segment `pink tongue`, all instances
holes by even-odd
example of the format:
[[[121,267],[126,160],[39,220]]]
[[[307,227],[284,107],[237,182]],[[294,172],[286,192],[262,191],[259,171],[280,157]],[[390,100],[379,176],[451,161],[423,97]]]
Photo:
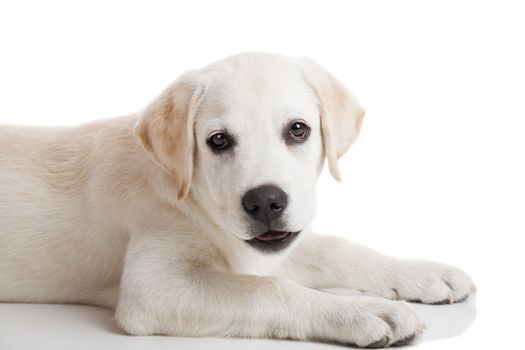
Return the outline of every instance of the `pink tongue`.
[[[256,238],[262,241],[269,241],[274,240],[281,239],[287,236],[288,234],[288,232],[275,231],[268,231],[268,232],[258,236]]]

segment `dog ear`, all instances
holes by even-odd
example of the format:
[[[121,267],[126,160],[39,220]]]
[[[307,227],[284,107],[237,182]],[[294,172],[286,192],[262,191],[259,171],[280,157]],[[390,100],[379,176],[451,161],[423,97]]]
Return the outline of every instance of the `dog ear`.
[[[183,202],[189,191],[193,170],[194,138],[194,115],[203,90],[196,81],[194,72],[188,72],[181,76],[147,107],[143,111],[134,129],[134,133],[141,143],[146,152],[156,164],[173,177],[178,190],[177,195],[179,202]]]
[[[334,178],[339,182],[341,178],[337,162],[340,157],[346,152],[356,139],[359,133],[365,112],[355,97],[337,80],[327,71],[318,64],[310,59],[302,58],[300,63],[303,75],[308,83],[314,91],[319,101],[320,116],[321,122],[321,129],[325,155],[328,161],[329,170]]]

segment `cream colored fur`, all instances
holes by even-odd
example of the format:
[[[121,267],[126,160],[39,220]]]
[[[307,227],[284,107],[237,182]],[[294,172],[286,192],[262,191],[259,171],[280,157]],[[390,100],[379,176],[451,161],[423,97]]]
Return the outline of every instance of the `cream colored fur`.
[[[256,53],[236,55],[199,70],[185,73],[139,114],[105,120],[74,128],[0,127],[0,302],[85,303],[115,308],[117,322],[127,333],[141,335],[153,334],[199,336],[267,337],[323,340],[367,346],[385,346],[402,342],[423,331],[424,326],[407,302],[396,300],[419,300],[425,303],[454,302],[467,297],[475,288],[468,276],[457,268],[432,262],[405,260],[385,256],[342,239],[308,232],[315,208],[315,183],[325,158],[334,177],[340,178],[337,160],[357,138],[364,113],[355,98],[325,70],[310,60]],[[252,234],[239,201],[246,190],[267,183],[277,184],[288,194],[290,203],[284,215],[290,231],[303,231],[288,249],[275,254],[259,252],[243,241]],[[237,134],[237,144],[231,156],[216,156],[205,143],[211,132],[225,127]],[[291,119],[301,119],[312,127],[309,141],[293,148],[281,140],[283,126]],[[321,290],[334,287],[357,290],[372,296],[332,295]]]

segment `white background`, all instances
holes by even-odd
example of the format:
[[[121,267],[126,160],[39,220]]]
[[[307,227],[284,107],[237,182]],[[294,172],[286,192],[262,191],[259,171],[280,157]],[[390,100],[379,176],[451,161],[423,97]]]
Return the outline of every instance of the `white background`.
[[[324,172],[319,185],[319,214],[314,226],[319,232],[340,234],[393,255],[433,259],[458,265],[470,273],[478,286],[477,317],[471,328],[461,337],[421,343],[419,347],[456,349],[499,344],[516,347],[523,344],[523,236],[525,232],[525,104],[525,12],[517,1],[356,1],[219,1],[149,1],[95,2],[18,1],[0,3],[0,124],[69,125],[138,111],[182,71],[197,68],[233,53],[255,50],[312,57],[336,75],[356,94],[367,111],[360,138],[340,163],[344,181],[338,185]],[[34,332],[27,326],[20,336],[30,336]]]

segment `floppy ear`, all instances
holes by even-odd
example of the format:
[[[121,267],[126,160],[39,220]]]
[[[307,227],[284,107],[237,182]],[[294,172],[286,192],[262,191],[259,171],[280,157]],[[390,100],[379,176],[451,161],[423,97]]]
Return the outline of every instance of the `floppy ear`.
[[[191,182],[193,169],[194,137],[193,123],[195,111],[203,89],[193,78],[193,73],[189,72],[183,75],[172,84],[143,111],[134,129],[134,133],[139,139],[144,149],[154,162],[173,177],[178,190],[177,195],[179,202],[183,201],[188,194]]]
[[[334,178],[339,182],[341,178],[337,162],[340,157],[346,152],[356,139],[359,133],[364,115],[364,110],[359,104],[356,98],[337,80],[327,71],[315,62],[309,59],[302,58],[300,61],[303,74],[306,80],[317,96],[320,104],[320,109],[321,129],[325,155],[328,161],[329,170]]]

